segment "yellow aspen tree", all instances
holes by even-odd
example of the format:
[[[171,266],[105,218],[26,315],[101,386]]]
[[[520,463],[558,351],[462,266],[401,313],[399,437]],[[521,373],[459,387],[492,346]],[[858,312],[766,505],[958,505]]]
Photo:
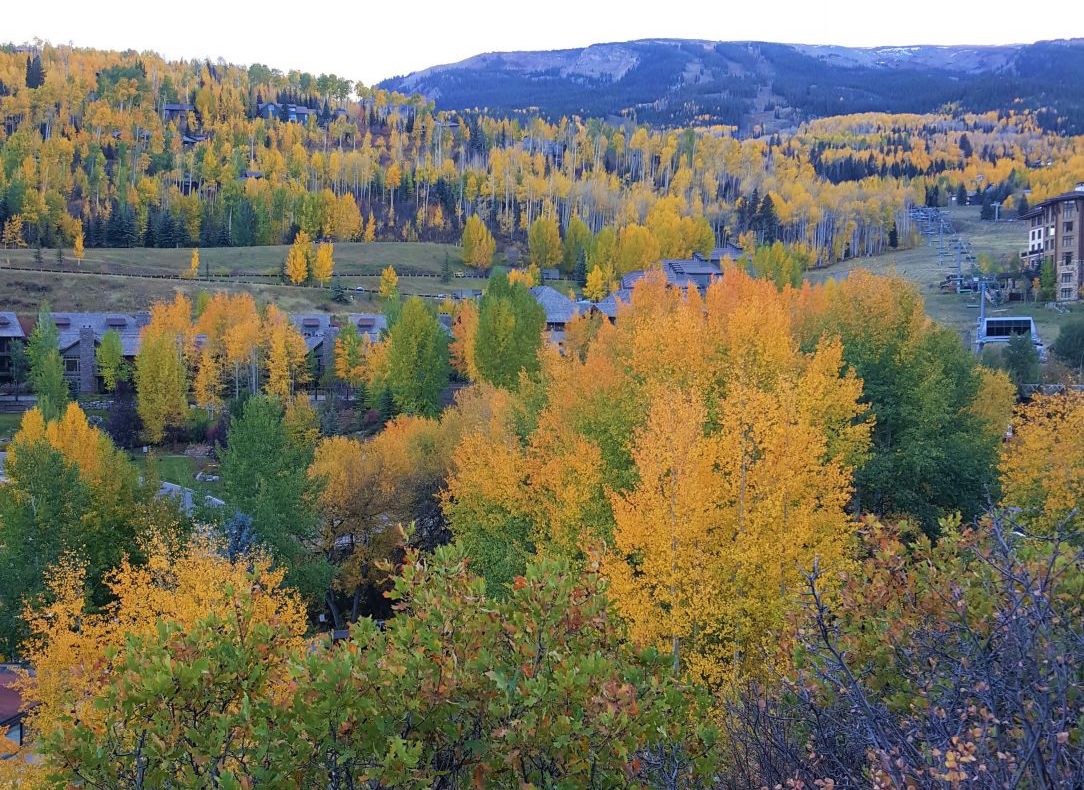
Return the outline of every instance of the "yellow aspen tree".
[[[870,428],[860,404],[861,382],[843,371],[842,345],[823,340],[812,353],[802,353],[796,339],[788,299],[771,285],[733,269],[702,298],[695,292],[675,293],[654,273],[638,285],[625,317],[590,345],[588,364],[600,353],[619,353],[628,360],[630,383],[643,380],[648,414],[646,426],[636,432],[632,451],[637,483],[627,492],[613,496],[613,550],[604,562],[615,605],[629,621],[634,640],[676,652],[686,673],[716,688],[740,677],[758,674],[781,657],[774,637],[800,599],[801,572],[817,560],[828,576],[848,568],[848,547],[856,526],[846,512],[853,470],[868,449]],[[676,533],[659,526],[674,523]]]
[[[478,371],[475,356],[475,347],[479,318],[479,311],[477,303],[472,300],[467,300],[459,303],[452,326],[453,341],[449,349],[451,363],[458,372],[469,380],[474,381],[478,380]]]
[[[405,535],[397,520],[408,500],[401,488],[409,478],[403,453],[388,453],[390,434],[378,440],[363,442],[343,436],[326,437],[317,445],[309,472],[310,477],[323,482],[317,501],[317,507],[324,525],[321,538],[328,552],[332,554],[343,537],[349,537],[352,550],[338,563],[333,584],[342,592],[352,592],[365,583],[381,584],[386,581],[386,572],[380,567],[404,541]]]
[[[187,268],[186,276],[190,279],[194,279],[199,275],[200,260],[200,256],[198,248],[194,248],[192,251],[188,269]]]
[[[1000,461],[1002,502],[1006,507],[1019,508],[1019,518],[1033,531],[1048,533],[1061,527],[1079,530],[1084,521],[1079,508],[1084,500],[1084,394],[1073,392],[1055,395],[1037,395],[1028,402],[1017,407],[1011,440],[1004,444]]]
[[[181,425],[188,409],[187,397],[188,391],[187,375],[176,337],[166,332],[145,332],[135,366],[135,381],[137,392],[137,411],[143,423],[147,441],[152,444],[159,444],[163,440],[167,427]]]
[[[595,266],[588,274],[584,288],[584,296],[593,301],[598,301],[606,297],[608,290],[608,284],[601,267]]]
[[[288,404],[293,397],[295,386],[304,382],[307,378],[306,364],[307,348],[304,339],[284,314],[272,305],[269,305],[264,319],[262,344],[267,368],[267,380],[264,387],[266,394],[277,398],[284,404]]]
[[[198,365],[193,382],[193,393],[196,403],[209,411],[212,415],[221,408],[223,402],[221,397],[222,383],[222,371],[220,359],[213,353],[208,344],[201,351],[198,361]]]
[[[326,286],[330,280],[334,270],[333,245],[329,243],[321,243],[317,248],[312,272],[313,278],[319,282],[322,286]]]
[[[303,283],[309,278],[309,266],[312,243],[308,234],[302,230],[297,235],[288,252],[285,267],[285,273],[290,282],[297,286]]]
[[[15,214],[6,221],[3,227],[2,235],[0,239],[5,247],[12,248],[23,248],[27,247],[23,232],[24,219],[21,214]]]
[[[653,644],[671,651],[675,670],[682,668],[682,645],[696,634],[702,639],[714,630],[714,614],[721,591],[713,581],[721,546],[717,510],[719,480],[715,472],[717,448],[704,434],[705,407],[693,392],[660,392],[653,398],[645,427],[635,436],[633,458],[639,474],[639,484],[632,492],[613,496],[615,527],[613,556],[603,564],[615,603],[630,625],[630,637],[639,644]],[[691,648],[684,660],[700,671],[699,658],[693,658]]]
[[[389,265],[382,272],[379,287],[379,294],[382,299],[387,300],[395,297],[398,293],[398,276],[393,267]]]
[[[339,333],[335,342],[335,375],[341,381],[355,388],[359,387],[364,383],[366,376],[365,370],[366,348],[369,342],[367,337],[362,337],[352,323],[348,323]]]
[[[528,232],[528,238],[529,256],[531,263],[540,268],[555,266],[560,262],[562,253],[560,233],[556,220],[548,216],[540,216],[531,223]]]
[[[156,302],[151,308],[150,321],[141,333],[141,344],[135,367],[135,381],[137,393],[137,410],[143,422],[147,440],[153,444],[161,443],[167,428],[181,425],[188,412],[189,365],[195,353],[195,334],[191,319],[191,302],[182,294],[178,294],[172,302]]]
[[[75,235],[73,242],[73,256],[80,265],[85,257],[84,234],[80,229]]]
[[[44,736],[62,733],[73,719],[94,725],[102,721],[107,687],[123,672],[124,646],[128,640],[153,636],[164,622],[187,628],[214,614],[227,623],[243,622],[247,628],[273,624],[284,629],[287,639],[282,652],[268,656],[272,688],[260,693],[283,693],[289,676],[289,660],[303,653],[306,624],[305,607],[299,596],[282,583],[286,572],[258,553],[230,561],[221,547],[198,538],[179,548],[157,541],[147,546],[146,561],[137,567],[125,559],[105,581],[111,593],[107,606],[92,610],[85,599],[87,569],[71,556],[50,571],[48,604],[25,613],[31,634],[24,651],[35,670],[27,679],[23,694],[36,703],[29,715],[33,733]]]
[[[519,283],[528,288],[534,287],[540,283],[540,273],[538,268],[534,263],[523,269],[514,269],[508,273],[508,281],[512,284]]]
[[[371,243],[375,241],[376,235],[376,223],[374,214],[370,211],[364,232],[363,241],[367,243]]]
[[[467,265],[473,266],[484,271],[491,266],[496,247],[496,242],[482,219],[476,215],[471,215],[466,221],[462,238],[464,261]]]
[[[92,484],[111,480],[110,475],[116,473],[111,464],[117,452],[108,437],[97,428],[91,425],[82,409],[75,403],[69,403],[63,414],[58,419],[47,422],[37,407],[24,413],[19,429],[8,446],[8,459],[13,461],[20,449],[43,440],[77,467],[81,475]]]

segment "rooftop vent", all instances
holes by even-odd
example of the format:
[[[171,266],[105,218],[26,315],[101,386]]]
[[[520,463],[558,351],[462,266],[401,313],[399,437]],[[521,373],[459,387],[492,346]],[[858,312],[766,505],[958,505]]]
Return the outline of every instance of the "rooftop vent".
[[[110,327],[124,327],[127,325],[127,321],[124,317],[118,316],[109,316],[106,321],[106,325]]]

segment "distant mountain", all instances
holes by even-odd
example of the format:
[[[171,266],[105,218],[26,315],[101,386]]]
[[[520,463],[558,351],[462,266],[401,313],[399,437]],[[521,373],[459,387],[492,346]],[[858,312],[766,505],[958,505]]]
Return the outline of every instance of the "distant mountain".
[[[927,112],[951,105],[976,112],[1014,107],[1044,108],[1043,125],[1065,131],[1084,132],[1084,38],[1005,46],[922,46],[857,48],[748,42],[651,39],[555,51],[490,53],[383,81],[380,87],[429,96],[442,109],[465,110],[485,107],[494,112],[536,112],[550,119],[572,114],[595,117],[626,116],[658,124],[679,125],[695,121],[734,124],[748,130],[758,124],[767,129],[786,127],[813,117],[865,111]]]

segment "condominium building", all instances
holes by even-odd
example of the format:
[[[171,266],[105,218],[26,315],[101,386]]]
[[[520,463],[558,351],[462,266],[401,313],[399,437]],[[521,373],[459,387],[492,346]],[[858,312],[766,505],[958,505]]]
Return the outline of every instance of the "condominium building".
[[[1078,184],[1074,190],[1039,203],[1023,217],[1028,227],[1028,247],[1019,254],[1026,268],[1039,272],[1044,261],[1051,261],[1055,271],[1055,296],[1058,301],[1080,300],[1084,280],[1084,233],[1080,223],[1084,220],[1084,182]]]

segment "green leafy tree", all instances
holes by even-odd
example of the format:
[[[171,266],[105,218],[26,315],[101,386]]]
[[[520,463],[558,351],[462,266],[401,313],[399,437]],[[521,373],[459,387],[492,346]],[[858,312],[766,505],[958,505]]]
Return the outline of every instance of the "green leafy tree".
[[[129,380],[130,372],[124,358],[121,338],[117,330],[109,330],[104,334],[96,352],[96,358],[99,374],[102,378],[104,387],[108,393],[115,391],[118,383]]]
[[[24,388],[29,370],[29,362],[26,351],[26,344],[21,342],[13,342],[10,353],[11,357],[11,376],[15,391],[16,401]]]
[[[226,503],[252,518],[252,530],[257,543],[267,549],[278,562],[288,569],[287,581],[313,603],[327,588],[330,578],[330,567],[324,558],[312,552],[317,524],[314,499],[316,492],[315,484],[306,473],[313,456],[313,446],[294,442],[284,420],[283,408],[276,400],[260,396],[248,399],[237,416],[230,418],[226,447],[221,453],[221,472]]]
[[[63,361],[59,352],[59,332],[52,318],[48,305],[43,305],[40,309],[35,327],[28,340],[26,351],[31,387],[37,396],[39,404],[46,419],[54,419],[59,416],[69,398],[69,388],[64,376]]]
[[[163,440],[167,428],[181,425],[188,412],[188,379],[187,368],[178,347],[177,339],[168,333],[156,332],[151,334],[145,333],[139,353],[136,359],[134,375],[137,394],[137,408],[148,442],[158,444]]]
[[[5,471],[8,481],[0,487],[0,652],[11,656],[24,633],[22,618],[26,606],[39,604],[38,595],[44,591],[46,570],[67,554],[77,555],[87,566],[88,602],[92,608],[107,603],[106,578],[125,556],[138,563],[149,524],[155,524],[155,534],[168,540],[183,536],[187,528],[172,499],[157,499],[159,485],[152,468],[140,479],[132,462],[101,432],[89,425],[78,405],[70,404],[61,419],[47,424],[39,409],[28,411],[10,446]]]
[[[1058,337],[1051,348],[1056,358],[1068,366],[1080,370],[1084,369],[1084,318],[1076,318],[1061,327]]]
[[[1026,386],[1039,383],[1040,377],[1040,362],[1038,353],[1029,335],[1014,335],[1006,346],[1002,354],[1003,367],[1019,390]]]
[[[363,774],[385,787],[444,785],[448,786],[619,787],[646,769],[636,755],[653,748],[659,752],[683,751],[689,758],[670,767],[677,786],[693,786],[712,771],[704,748],[714,739],[710,729],[678,731],[701,711],[697,697],[670,677],[658,653],[638,651],[627,644],[620,622],[609,612],[597,574],[582,575],[563,562],[545,561],[530,564],[502,600],[487,598],[482,580],[468,571],[462,549],[442,546],[427,562],[417,552],[410,553],[390,595],[400,613],[381,631],[369,620],[353,626],[354,649],[337,648],[310,656],[299,680],[293,709],[306,736],[295,741],[306,750],[288,761],[311,768],[304,785],[326,787],[338,778],[346,785]],[[393,685],[375,694],[385,680]]]
[[[387,339],[387,375],[386,382],[398,411],[409,414],[434,415],[439,412],[441,396],[448,384],[451,370],[449,362],[448,337],[432,310],[418,297],[411,297],[404,305],[399,319],[389,331]]]
[[[843,344],[845,361],[863,381],[863,396],[875,417],[870,458],[856,470],[856,509],[889,515],[914,517],[932,534],[936,533],[940,517],[959,510],[967,519],[979,515],[987,503],[986,493],[996,482],[996,454],[1000,437],[984,430],[972,407],[979,392],[980,380],[977,362],[953,332],[933,324],[925,315],[923,303],[915,287],[903,281],[856,273],[839,285],[824,316],[806,342],[811,344],[821,337],[839,335]]]
[[[8,482],[0,487],[0,632],[0,652],[7,656],[15,655],[26,631],[22,616],[25,606],[43,592],[46,569],[57,563],[64,550],[80,547],[83,530],[83,514],[89,510],[90,494],[75,465],[45,442],[38,442],[22,448],[4,465]]]
[[[561,269],[567,275],[573,273],[581,258],[585,256],[593,241],[593,235],[587,225],[578,215],[574,215],[569,221],[565,232],[565,236],[562,242],[562,250]]]
[[[528,246],[530,262],[541,269],[557,265],[562,259],[562,248],[559,228],[556,220],[551,217],[540,216],[532,222],[528,230]]]
[[[581,251],[578,255],[574,271],[573,278],[575,282],[581,289],[586,285],[587,279],[587,257],[585,251]]]
[[[1048,257],[1041,262],[1039,277],[1040,295],[1040,299],[1044,301],[1054,301],[1056,294],[1056,272],[1053,260]]]
[[[539,369],[538,352],[541,346],[545,317],[544,310],[522,284],[508,282],[507,277],[502,274],[492,278],[479,306],[479,321],[475,339],[475,357],[480,377],[498,386],[512,388],[518,384],[520,370],[533,374]]]
[[[718,771],[712,748],[716,737],[704,696],[672,677],[663,657],[630,645],[620,621],[609,610],[600,578],[553,560],[530,564],[503,600],[489,598],[458,547],[443,547],[427,557],[411,549],[389,595],[398,611],[382,630],[369,618],[354,624],[349,641],[303,641],[280,612],[267,612],[267,574],[252,572],[249,581],[226,589],[227,611],[220,606],[184,626],[170,618],[130,634],[106,659],[114,669],[102,681],[79,684],[95,717],[75,716],[80,700],[63,699],[33,746],[55,782],[107,787],[187,787],[462,788],[467,787],[612,788],[636,785],[702,787]]]

